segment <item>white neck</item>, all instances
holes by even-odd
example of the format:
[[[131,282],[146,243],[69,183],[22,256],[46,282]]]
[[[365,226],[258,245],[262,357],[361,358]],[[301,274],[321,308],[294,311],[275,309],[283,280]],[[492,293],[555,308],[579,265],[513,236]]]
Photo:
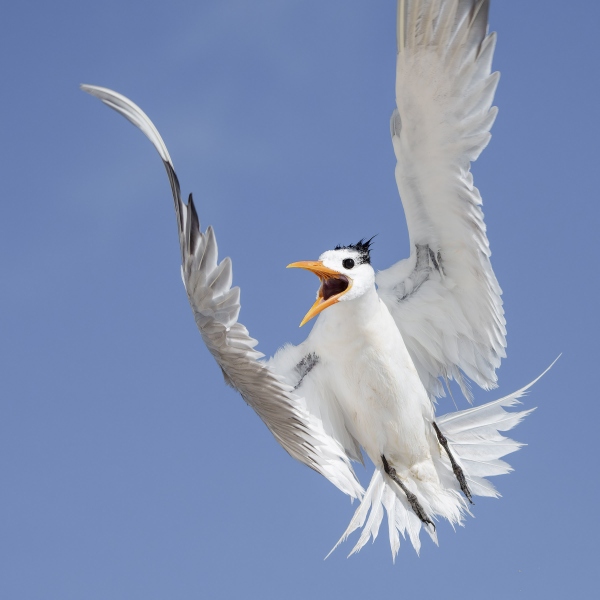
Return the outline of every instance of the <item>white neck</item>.
[[[357,298],[349,301],[341,301],[326,309],[318,318],[311,335],[326,336],[330,339],[339,341],[345,338],[354,338],[362,332],[370,330],[374,327],[378,327],[381,319],[381,310],[383,305],[373,284],[369,290]]]

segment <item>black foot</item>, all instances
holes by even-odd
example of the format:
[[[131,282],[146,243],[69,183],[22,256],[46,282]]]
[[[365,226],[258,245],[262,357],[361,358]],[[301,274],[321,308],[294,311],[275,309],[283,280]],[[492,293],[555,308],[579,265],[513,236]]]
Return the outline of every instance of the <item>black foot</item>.
[[[439,442],[445,450],[448,456],[454,473],[460,485],[460,488],[471,504],[474,504],[472,500],[472,495],[465,478],[463,470],[456,462],[449,448],[447,440],[440,430],[437,424],[433,422],[433,426],[436,432]]]
[[[435,532],[435,524],[430,520],[415,494],[411,493],[402,482],[398,476],[395,469],[390,466],[385,456],[381,456],[385,472],[402,490],[405,494],[414,512],[423,523],[431,525]]]

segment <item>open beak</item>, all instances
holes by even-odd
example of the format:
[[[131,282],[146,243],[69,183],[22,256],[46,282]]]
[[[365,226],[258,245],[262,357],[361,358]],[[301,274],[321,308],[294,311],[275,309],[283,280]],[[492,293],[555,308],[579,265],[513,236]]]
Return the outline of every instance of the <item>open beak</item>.
[[[328,307],[334,304],[351,288],[352,284],[351,280],[347,277],[338,272],[328,268],[320,261],[302,261],[289,264],[286,268],[302,268],[310,271],[316,274],[321,280],[321,285],[318,292],[316,301],[301,322],[300,327]]]

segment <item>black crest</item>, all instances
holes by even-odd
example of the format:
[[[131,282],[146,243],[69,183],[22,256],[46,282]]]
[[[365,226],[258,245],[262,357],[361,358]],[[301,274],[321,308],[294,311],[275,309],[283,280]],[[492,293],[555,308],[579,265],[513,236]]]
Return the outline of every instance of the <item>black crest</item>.
[[[368,240],[361,239],[360,241],[353,245],[343,246],[338,244],[335,248],[335,250],[347,249],[356,250],[359,254],[359,258],[360,264],[370,264],[370,249],[372,245],[372,241],[375,236],[374,236]]]

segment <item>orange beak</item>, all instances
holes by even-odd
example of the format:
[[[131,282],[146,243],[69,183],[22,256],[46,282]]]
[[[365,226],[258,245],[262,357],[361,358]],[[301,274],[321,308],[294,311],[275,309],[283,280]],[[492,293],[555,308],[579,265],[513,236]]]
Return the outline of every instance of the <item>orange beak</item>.
[[[325,309],[334,304],[351,288],[352,284],[351,280],[338,272],[328,268],[320,261],[301,261],[289,264],[286,268],[302,268],[310,271],[316,274],[321,280],[321,285],[318,292],[316,301],[305,316],[300,325],[301,327],[310,320]]]

